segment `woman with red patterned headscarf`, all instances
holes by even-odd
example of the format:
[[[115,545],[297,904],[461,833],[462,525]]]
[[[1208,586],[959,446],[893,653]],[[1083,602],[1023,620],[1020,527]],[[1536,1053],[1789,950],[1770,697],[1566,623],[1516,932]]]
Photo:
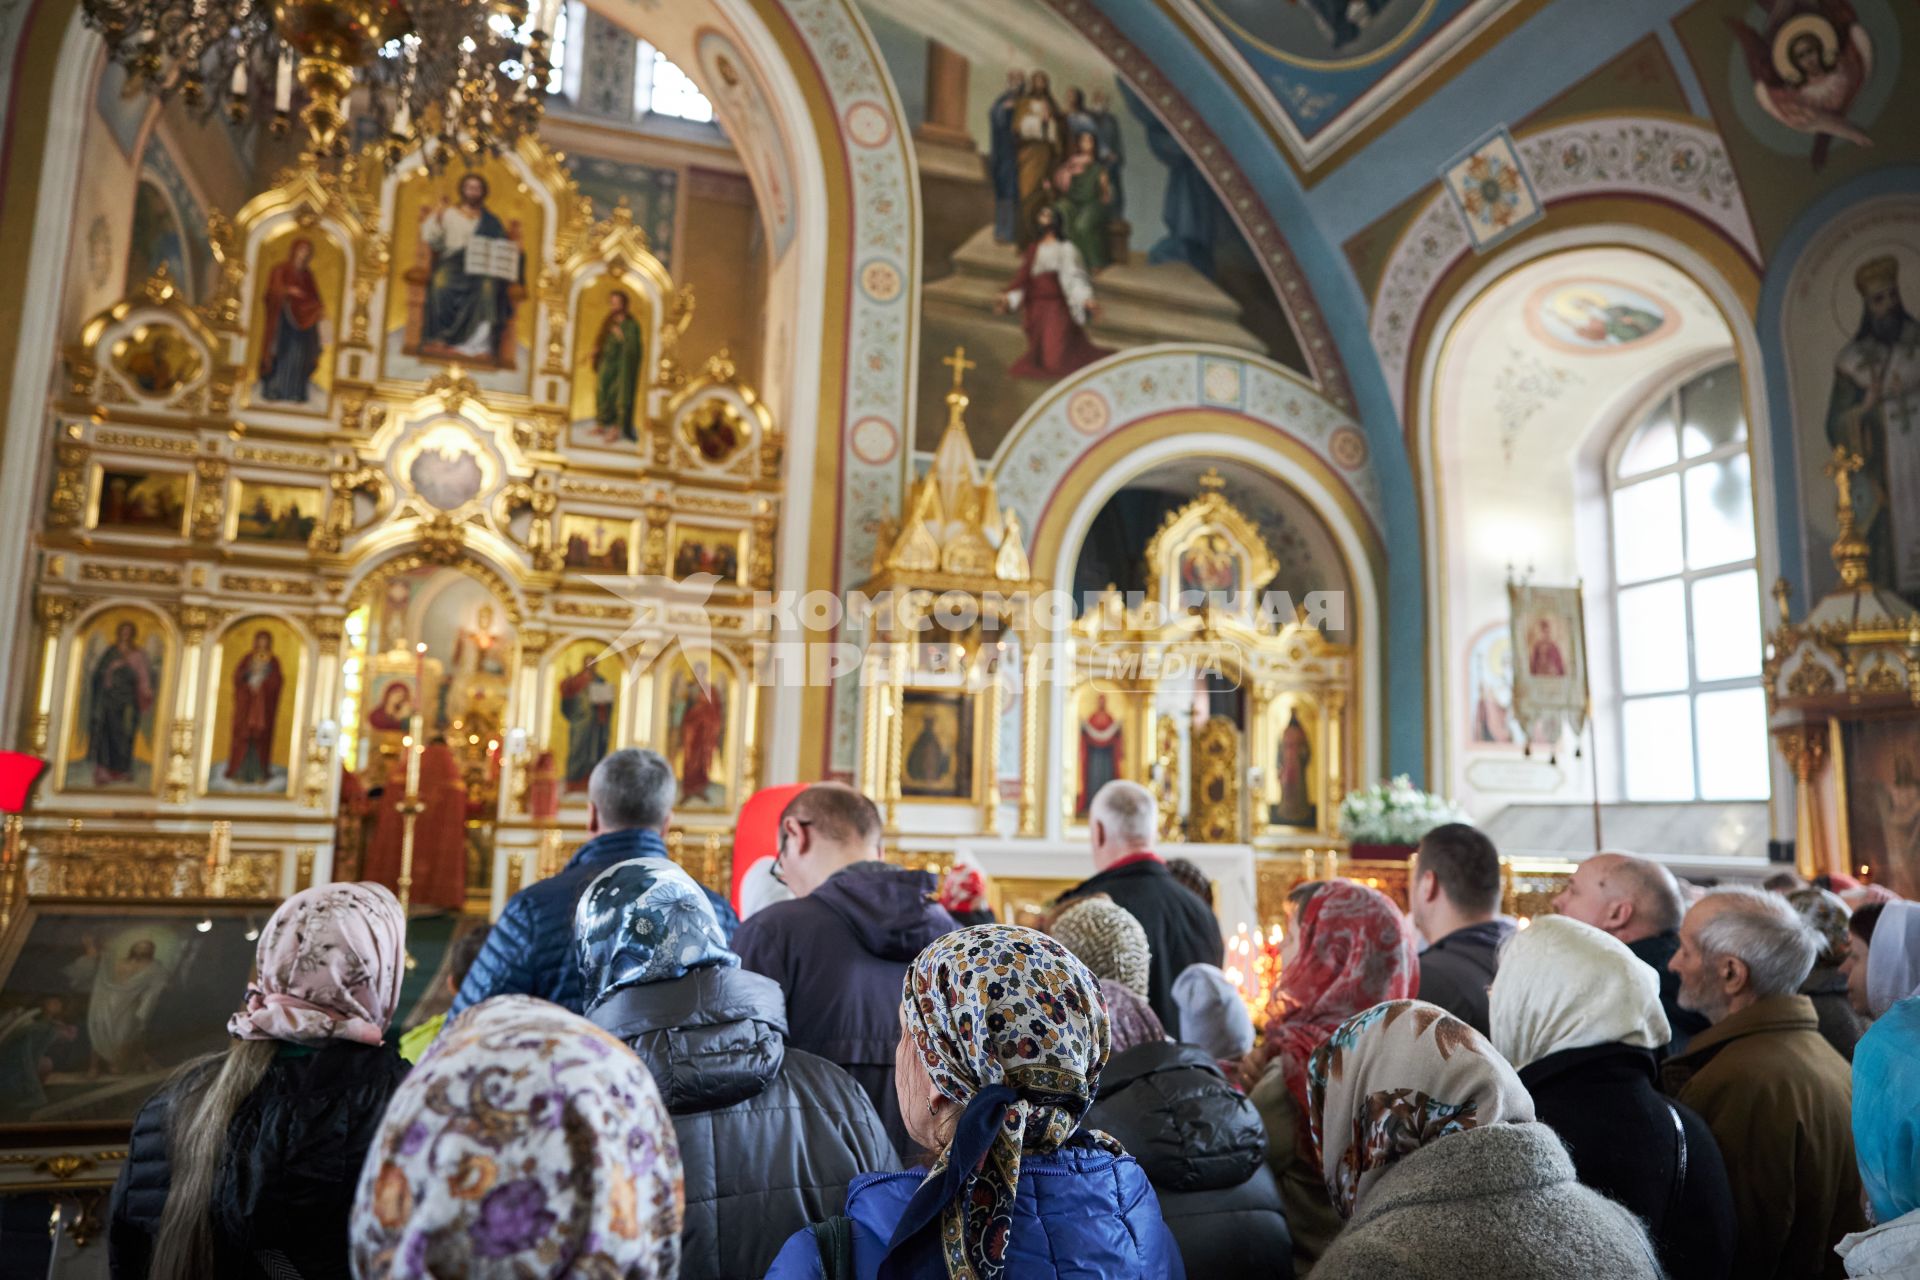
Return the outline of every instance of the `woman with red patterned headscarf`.
[[[1268,1161],[1280,1183],[1286,1215],[1293,1237],[1295,1271],[1302,1273],[1316,1261],[1343,1224],[1331,1204],[1308,1133],[1307,1069],[1313,1054],[1347,1018],[1385,1001],[1405,999],[1417,994],[1419,969],[1412,930],[1405,916],[1383,893],[1352,881],[1340,879],[1299,885],[1288,896],[1290,918],[1282,956],[1282,968],[1262,1036],[1242,1064],[1242,1076],[1268,1130]]]

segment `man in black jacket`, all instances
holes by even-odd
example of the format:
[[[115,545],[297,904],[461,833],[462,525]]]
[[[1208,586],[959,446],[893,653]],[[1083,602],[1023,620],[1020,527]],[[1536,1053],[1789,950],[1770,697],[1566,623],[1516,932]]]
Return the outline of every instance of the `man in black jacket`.
[[[902,1121],[894,1083],[895,1052],[900,1040],[899,1006],[906,967],[928,944],[959,926],[935,900],[937,880],[931,873],[891,865],[881,860],[882,819],[872,801],[849,786],[824,782],[807,788],[791,800],[779,819],[775,875],[799,896],[761,908],[740,925],[732,943],[744,969],[774,979],[785,992],[789,1047],[837,1063],[867,1091],[900,1155],[908,1159],[919,1150]]]
[[[1488,988],[1496,973],[1499,946],[1513,933],[1514,924],[1498,918],[1502,885],[1498,852],[1487,837],[1469,824],[1449,823],[1433,829],[1421,841],[1409,872],[1410,920],[1429,945],[1420,956],[1419,998],[1446,1010],[1485,1035],[1489,1028]]]
[[[1180,1038],[1179,1011],[1173,996],[1173,981],[1189,964],[1222,964],[1225,942],[1216,919],[1205,903],[1173,876],[1153,847],[1158,827],[1157,805],[1150,791],[1136,783],[1117,779],[1100,788],[1089,806],[1089,831],[1096,874],[1060,896],[1055,905],[1102,893],[1135,917],[1146,932],[1151,954],[1149,1003],[1169,1034]]]
[[[1661,1002],[1673,1034],[1666,1053],[1681,1054],[1691,1038],[1711,1025],[1702,1014],[1682,1008],[1678,1002],[1679,978],[1667,966],[1679,946],[1679,929],[1686,910],[1678,884],[1670,870],[1651,860],[1613,851],[1590,856],[1577,868],[1568,885],[1554,900],[1555,912],[1593,926],[1615,937],[1659,975]]]

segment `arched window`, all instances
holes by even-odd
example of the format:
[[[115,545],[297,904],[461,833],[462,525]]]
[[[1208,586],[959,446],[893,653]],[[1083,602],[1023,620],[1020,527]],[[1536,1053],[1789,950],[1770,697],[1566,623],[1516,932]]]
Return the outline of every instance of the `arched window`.
[[[712,106],[689,76],[649,42],[642,40],[637,45],[635,85],[635,115],[643,119],[650,114],[698,123],[711,123],[714,118]]]
[[[1738,367],[1729,363],[1695,376],[1665,396],[1625,430],[1609,456],[1607,480],[1619,718],[1625,800],[1634,801],[1716,801],[1766,799],[1770,791],[1765,701],[1761,686],[1762,636],[1752,481]]]

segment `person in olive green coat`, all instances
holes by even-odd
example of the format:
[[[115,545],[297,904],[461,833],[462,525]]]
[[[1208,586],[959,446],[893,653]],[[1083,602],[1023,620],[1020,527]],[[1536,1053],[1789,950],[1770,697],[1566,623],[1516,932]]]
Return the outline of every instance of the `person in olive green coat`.
[[[1790,1280],[1844,1276],[1844,1264],[1832,1248],[1843,1236],[1866,1226],[1851,1126],[1851,1084],[1849,1066],[1822,1036],[1813,1004],[1797,991],[1812,966],[1819,944],[1815,934],[1783,898],[1753,889],[1731,888],[1712,891],[1688,911],[1670,967],[1680,978],[1679,1003],[1706,1016],[1712,1024],[1662,1067],[1667,1092],[1697,1112],[1715,1133],[1729,1174],[1738,1223],[1733,1274],[1744,1278]]]

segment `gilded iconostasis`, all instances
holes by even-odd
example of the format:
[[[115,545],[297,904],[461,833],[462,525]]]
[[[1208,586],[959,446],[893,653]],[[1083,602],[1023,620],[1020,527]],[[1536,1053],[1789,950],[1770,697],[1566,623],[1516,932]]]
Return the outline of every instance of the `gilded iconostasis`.
[[[1342,799],[1395,774],[1454,799],[1524,861],[1590,850],[1595,830],[1719,867],[1857,868],[1911,890],[1920,819],[1920,235],[1920,8],[1900,0],[1723,0],[1603,6],[1576,0],[838,0],[558,5],[544,119],[508,145],[429,150],[393,144],[361,101],[336,156],[306,156],[296,116],[237,119],[133,87],[64,0],[0,4],[1,381],[7,406],[0,505],[0,747],[45,759],[0,858],[0,1135],[55,1124],[125,1125],[132,1099],[204,1043],[170,1031],[173,1011],[238,981],[265,904],[332,875],[402,881],[420,919],[406,1007],[426,1010],[449,942],[585,839],[592,768],[624,744],[664,751],[679,778],[670,848],[705,881],[730,882],[734,814],[763,783],[847,779],[882,803],[890,853],[940,867],[964,853],[1032,899],[1080,864],[1091,795],[1115,777],[1155,789],[1163,834],[1219,872],[1222,920],[1270,921],[1288,884],[1356,857]],[[1049,616],[1008,603],[1052,592],[1070,603]]]

